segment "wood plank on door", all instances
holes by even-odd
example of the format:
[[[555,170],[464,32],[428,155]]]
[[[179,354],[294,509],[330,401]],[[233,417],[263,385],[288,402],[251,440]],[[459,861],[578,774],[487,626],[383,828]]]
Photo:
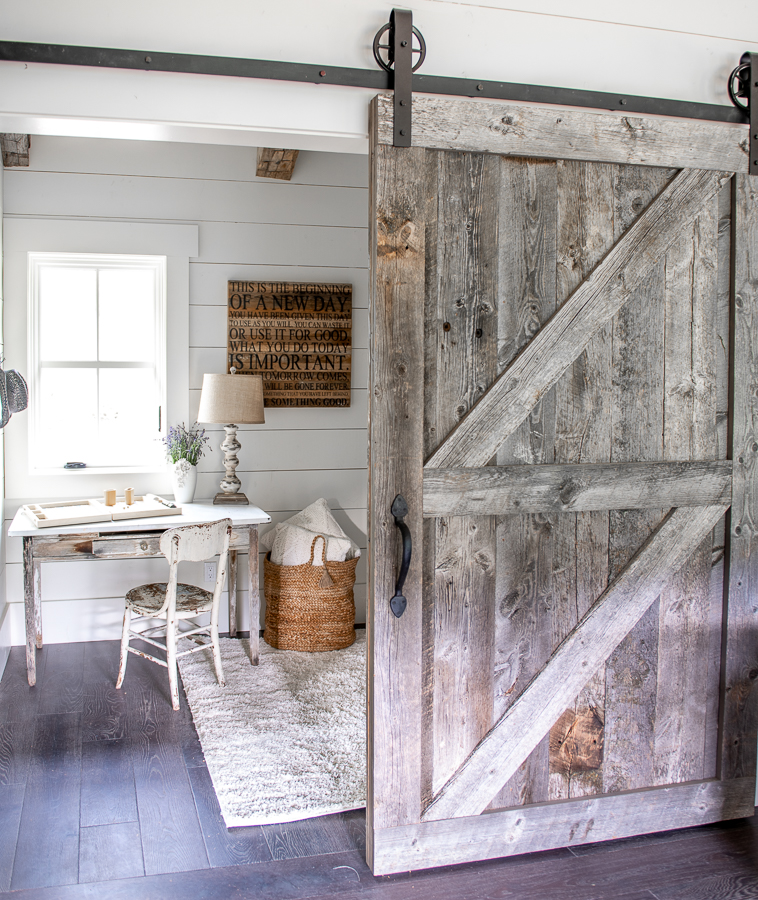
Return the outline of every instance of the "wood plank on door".
[[[663,253],[613,322],[613,363],[611,397],[612,444],[611,457],[613,462],[662,460],[663,404],[664,262]],[[620,645],[606,663],[606,712],[603,780],[605,791],[626,790],[651,784],[654,761],[654,719],[658,650],[658,599],[652,598],[654,602],[628,637]],[[675,173],[668,170],[619,166],[616,175],[614,193],[616,235],[621,236],[671,180]],[[609,575],[614,578],[663,519],[666,509],[631,510],[623,509],[610,513]]]
[[[448,433],[478,400],[496,376],[498,199],[500,183],[499,159],[481,154],[436,153],[427,168],[430,190],[437,191],[434,268],[427,266],[426,284],[425,387],[425,431],[429,440]],[[432,685],[425,687],[433,705],[432,738],[424,744],[431,753],[432,794],[441,788],[492,725],[493,631],[495,576],[495,530],[493,517],[440,517],[426,530],[427,584],[434,600],[428,607],[433,650]]]
[[[368,859],[372,858],[371,838],[377,829],[418,821],[420,808],[422,674],[417,652],[422,640],[422,569],[419,552],[422,542],[423,366],[425,247],[425,151],[416,149],[399,150],[373,145],[372,150],[372,259],[371,354],[369,453],[369,538],[370,542],[368,642],[368,722]],[[398,571],[399,541],[390,508],[397,493],[403,494],[412,513],[407,518],[415,550],[404,591],[409,604],[401,620],[395,618],[388,607]]]
[[[556,162],[524,159],[500,159],[501,181],[499,200],[498,295],[498,374],[506,367],[551,316],[556,309]],[[530,513],[500,516],[497,520],[497,537],[493,722],[501,716],[548,659],[554,648],[549,624],[552,592],[553,527],[548,516]],[[497,453],[498,466],[514,463],[520,469],[531,469],[552,460],[555,425],[555,391],[548,391]],[[534,803],[548,799],[548,742],[546,737],[498,794],[490,806],[497,808]],[[502,511],[489,509],[490,515]]]
[[[560,161],[558,165],[558,303],[565,302],[614,246],[613,209],[613,165]],[[556,384],[558,411],[555,453],[555,463],[602,463],[610,461],[610,419],[611,323],[601,328]],[[592,676],[571,706],[564,711],[550,732],[550,799],[563,799],[602,791],[603,730],[605,698],[603,665]],[[557,544],[562,550],[555,563],[564,570],[569,596],[554,596],[553,638],[556,644],[570,632],[608,586],[608,513],[597,510],[557,516]]]

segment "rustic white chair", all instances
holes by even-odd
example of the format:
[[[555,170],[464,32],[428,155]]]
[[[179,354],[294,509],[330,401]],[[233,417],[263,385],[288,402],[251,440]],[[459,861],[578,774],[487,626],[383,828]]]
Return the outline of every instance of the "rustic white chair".
[[[125,676],[128,654],[133,653],[167,668],[173,709],[179,710],[176,658],[212,646],[216,674],[219,684],[224,685],[218,635],[219,604],[225,578],[232,525],[230,518],[216,522],[181,527],[165,531],[160,540],[160,549],[169,562],[169,582],[143,585],[127,592],[121,644],[120,664],[116,689],[120,688]],[[204,561],[219,555],[215,588],[213,593],[193,585],[178,583],[178,565],[180,561]],[[166,662],[131,646],[130,641],[138,639],[166,651]],[[178,623],[208,612],[211,614],[209,625],[181,630]],[[137,632],[131,628],[133,615],[136,619],[164,619],[166,623]],[[177,654],[177,643],[184,637],[200,645]],[[161,636],[158,632],[163,632],[163,642],[154,639]],[[201,636],[209,637],[209,641],[202,640]]]

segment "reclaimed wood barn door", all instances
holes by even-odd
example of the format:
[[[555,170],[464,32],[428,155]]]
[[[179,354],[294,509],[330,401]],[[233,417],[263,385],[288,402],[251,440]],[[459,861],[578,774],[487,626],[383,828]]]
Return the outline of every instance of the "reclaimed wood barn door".
[[[756,770],[755,683],[758,666],[758,181],[748,175],[747,127],[459,100],[413,98],[413,147],[392,147],[392,97],[379,96],[372,106],[372,261],[370,415],[370,534],[368,859],[376,874],[504,856],[692,825],[753,814]],[[403,593],[408,607],[399,619],[391,611],[402,541],[390,508],[397,493],[406,499],[413,554]]]

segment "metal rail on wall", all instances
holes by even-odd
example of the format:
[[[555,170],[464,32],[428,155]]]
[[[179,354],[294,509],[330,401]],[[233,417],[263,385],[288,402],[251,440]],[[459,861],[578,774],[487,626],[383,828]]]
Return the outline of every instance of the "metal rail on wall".
[[[633,113],[737,123],[750,122],[750,173],[758,175],[758,63],[753,63],[752,57],[758,54],[745,53],[729,79],[729,93],[734,106],[728,106],[558,87],[416,74],[427,52],[423,36],[413,25],[411,11],[394,9],[389,22],[380,29],[374,40],[374,54],[380,69],[374,70],[266,60],[8,41],[0,41],[0,61],[69,65],[215,75],[358,87],[395,92],[395,146],[411,146],[411,92],[614,110]]]

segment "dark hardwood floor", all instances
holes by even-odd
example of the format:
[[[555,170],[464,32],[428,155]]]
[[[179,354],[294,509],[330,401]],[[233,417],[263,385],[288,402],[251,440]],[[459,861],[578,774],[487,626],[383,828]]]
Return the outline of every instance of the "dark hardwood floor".
[[[0,892],[12,891],[22,900],[82,900],[89,898],[184,900],[300,900],[338,894],[342,900],[373,895],[376,900],[406,900],[417,896],[450,900],[510,898],[565,900],[758,900],[758,817],[698,828],[456,867],[374,878],[364,862],[365,820],[362,811],[285,824],[226,830],[183,692],[179,713],[171,711],[166,671],[132,655],[123,690],[115,691],[118,642],[50,645],[38,653],[38,687],[28,688],[23,647],[13,649],[0,686]]]

